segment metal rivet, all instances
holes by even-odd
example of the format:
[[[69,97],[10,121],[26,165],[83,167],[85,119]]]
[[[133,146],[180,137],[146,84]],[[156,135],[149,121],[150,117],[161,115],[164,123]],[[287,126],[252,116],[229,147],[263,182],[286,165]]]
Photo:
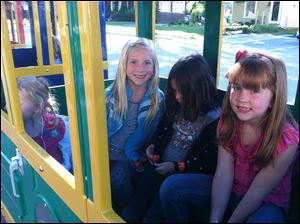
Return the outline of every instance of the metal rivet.
[[[39,166],[39,169],[42,173],[44,170],[42,166]]]

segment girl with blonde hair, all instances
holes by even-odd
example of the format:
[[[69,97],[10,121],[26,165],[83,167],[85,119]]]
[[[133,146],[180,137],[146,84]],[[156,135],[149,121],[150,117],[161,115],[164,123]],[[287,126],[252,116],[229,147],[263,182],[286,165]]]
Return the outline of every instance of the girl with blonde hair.
[[[49,89],[49,83],[45,78],[41,77],[28,76],[17,79],[21,109],[24,123],[25,131],[43,148],[69,171],[73,173],[71,148],[68,118],[65,116],[57,114],[58,110],[57,102]]]
[[[115,80],[106,90],[106,103],[108,131],[109,151],[111,180],[113,205],[117,211],[126,205],[134,189],[134,181],[137,175],[137,170],[141,170],[144,159],[143,145],[151,138],[163,113],[164,107],[164,93],[158,88],[159,74],[158,75],[159,67],[152,40],[136,37],[126,42],[122,50]]]

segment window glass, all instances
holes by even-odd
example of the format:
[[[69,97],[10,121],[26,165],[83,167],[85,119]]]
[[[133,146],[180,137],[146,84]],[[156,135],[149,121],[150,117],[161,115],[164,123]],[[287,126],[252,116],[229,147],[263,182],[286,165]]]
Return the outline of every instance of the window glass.
[[[260,2],[254,7],[254,2],[226,1],[224,9],[224,20],[221,55],[219,80],[218,81],[218,88],[225,90],[227,87],[228,81],[225,77],[226,72],[231,68],[235,61],[235,55],[238,50],[246,50],[251,53],[260,52],[272,55],[281,59],[282,59],[286,66],[288,82],[288,104],[294,104],[297,89],[299,74],[299,41],[296,37],[296,34],[299,29],[299,2],[274,2],[272,11],[272,6],[271,2],[264,1]],[[256,7],[257,12],[255,18],[245,18],[243,16]],[[271,19],[274,12],[278,12],[278,7],[280,6],[281,13],[277,13],[278,21],[276,24],[272,23]]]
[[[71,173],[73,173],[73,167],[72,152],[69,120],[66,115],[60,113],[60,106],[66,106],[66,102],[59,100],[61,94],[65,94],[63,89],[60,86],[56,87],[50,87],[51,81],[43,77],[27,76],[25,77],[17,78],[18,92],[22,116],[26,133],[37,143],[51,156],[66,169]]]
[[[125,43],[130,39],[136,36],[135,19],[135,10],[134,1],[105,1],[105,10],[106,32],[107,53],[108,57],[108,78],[113,78],[115,77],[120,56],[120,53]]]
[[[7,20],[9,35],[11,43],[13,48],[28,48],[32,47],[31,27],[30,20],[30,8],[28,2],[29,1],[5,1]]]
[[[274,0],[273,5],[271,20],[274,21],[278,21],[279,15],[279,11],[280,3],[279,1],[275,1]]]
[[[164,77],[168,77],[171,68],[180,57],[188,55],[194,52],[197,52],[203,55],[204,32],[205,20],[205,1],[167,1],[156,1],[156,20],[155,43],[156,51],[159,63],[160,71],[160,76]]]

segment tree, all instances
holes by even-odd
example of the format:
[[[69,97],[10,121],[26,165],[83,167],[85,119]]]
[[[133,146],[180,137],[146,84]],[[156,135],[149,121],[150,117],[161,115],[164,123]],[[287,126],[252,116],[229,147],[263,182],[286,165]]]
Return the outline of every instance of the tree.
[[[187,8],[187,14],[194,15],[192,14],[196,14],[204,16],[205,14],[205,6],[206,2],[204,1],[188,1],[186,6]]]

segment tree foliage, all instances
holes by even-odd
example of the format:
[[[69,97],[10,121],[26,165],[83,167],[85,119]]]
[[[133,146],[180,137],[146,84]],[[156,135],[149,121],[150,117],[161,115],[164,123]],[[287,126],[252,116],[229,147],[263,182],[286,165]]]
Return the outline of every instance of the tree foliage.
[[[187,1],[187,14],[194,15],[196,14],[204,16],[205,14],[205,3],[207,2],[203,1]]]

